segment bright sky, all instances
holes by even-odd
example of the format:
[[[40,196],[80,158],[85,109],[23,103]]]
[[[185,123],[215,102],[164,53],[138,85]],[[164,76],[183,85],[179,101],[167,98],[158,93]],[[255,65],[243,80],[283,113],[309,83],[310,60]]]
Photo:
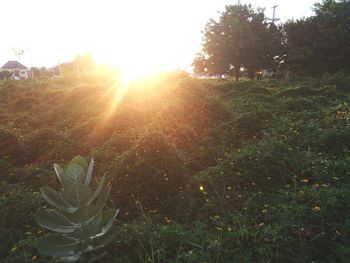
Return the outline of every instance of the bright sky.
[[[150,71],[172,69],[188,69],[196,52],[201,49],[202,31],[210,18],[218,16],[218,11],[223,11],[225,5],[235,3],[236,0],[90,0],[8,0],[1,1],[0,14],[1,34],[0,49],[0,65],[4,64],[6,61],[16,59],[12,47],[25,50],[21,62],[27,66],[51,66],[72,60],[79,53],[92,53],[97,62],[105,62],[118,65],[129,70]],[[251,3],[255,6],[266,8],[266,15],[272,17],[272,5],[279,5],[275,15],[283,21],[292,17],[296,18],[312,15],[311,7],[317,0],[254,0],[248,1],[242,0],[243,3]]]

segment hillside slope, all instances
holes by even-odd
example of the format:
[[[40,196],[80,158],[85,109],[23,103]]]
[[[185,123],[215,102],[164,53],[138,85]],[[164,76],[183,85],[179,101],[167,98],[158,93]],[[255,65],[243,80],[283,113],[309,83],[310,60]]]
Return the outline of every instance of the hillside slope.
[[[117,224],[120,228],[120,238],[109,248],[109,255],[102,261],[125,262],[225,262],[295,262],[347,262],[350,258],[349,238],[350,202],[350,135],[350,95],[345,87],[320,81],[286,82],[277,80],[233,83],[228,80],[198,80],[180,75],[171,75],[157,81],[133,84],[120,98],[120,87],[112,83],[83,82],[79,84],[44,81],[36,82],[5,82],[0,85],[0,169],[1,209],[0,258],[13,262],[33,258],[47,263],[29,243],[42,232],[35,224],[32,216],[41,203],[38,191],[42,185],[60,186],[51,167],[53,163],[65,164],[77,154],[96,158],[96,174],[108,173],[112,189],[110,206],[122,208]]]

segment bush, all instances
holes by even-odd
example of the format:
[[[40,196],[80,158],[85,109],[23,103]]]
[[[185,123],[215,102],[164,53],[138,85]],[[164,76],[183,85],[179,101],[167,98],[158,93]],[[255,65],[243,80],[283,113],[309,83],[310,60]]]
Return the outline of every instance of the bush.
[[[320,81],[321,85],[335,85],[337,89],[338,88],[342,90],[350,90],[350,75],[347,74],[342,71],[339,71],[339,72],[331,74],[332,73],[327,73],[323,75]]]
[[[32,236],[37,232],[36,227],[33,227],[34,223],[32,215],[41,201],[39,197],[39,193],[32,189],[21,186],[18,184],[9,184],[4,182],[0,182],[0,190],[1,194],[0,199],[0,210],[1,208],[0,219],[1,224],[0,231],[0,258],[6,258],[10,253],[10,248],[25,236]]]
[[[150,130],[143,133],[131,148],[123,153],[116,161],[113,179],[111,180],[115,182],[116,187],[112,192],[113,197],[121,202],[124,211],[134,207],[134,202],[132,195],[147,209],[161,209],[165,212],[171,212],[175,207],[171,204],[176,204],[176,200],[180,197],[182,188],[184,188],[188,180],[188,174],[185,161],[176,147],[176,146],[169,142],[169,138],[162,133],[157,131]]]
[[[44,128],[34,132],[26,141],[27,148],[26,146],[27,157],[28,161],[33,162],[43,162],[47,165],[53,159],[58,159],[54,157],[60,150],[55,143],[59,141],[62,141],[63,137],[60,132],[52,128]]]
[[[13,133],[7,130],[3,129],[0,128],[0,158],[3,158],[11,160],[16,163],[19,163],[23,161],[24,155],[24,146],[22,141]]]

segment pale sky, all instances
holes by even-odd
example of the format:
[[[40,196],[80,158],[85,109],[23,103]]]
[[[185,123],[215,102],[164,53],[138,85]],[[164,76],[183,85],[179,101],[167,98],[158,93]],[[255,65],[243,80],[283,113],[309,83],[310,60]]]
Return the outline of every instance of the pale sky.
[[[0,52],[0,66],[9,60],[16,60],[14,53],[11,48],[26,50],[20,61],[27,66],[51,66],[72,60],[78,53],[92,53],[96,61],[111,63],[132,70],[185,69],[189,68],[195,53],[201,50],[202,32],[209,19],[218,16],[218,11],[223,11],[225,5],[236,3],[234,0],[90,0],[3,0],[0,4],[0,21],[1,29]],[[241,3],[252,3],[252,5],[266,8],[266,15],[272,17],[272,5],[279,5],[275,15],[283,21],[292,18],[298,18],[312,14],[311,6],[318,0],[242,0]]]

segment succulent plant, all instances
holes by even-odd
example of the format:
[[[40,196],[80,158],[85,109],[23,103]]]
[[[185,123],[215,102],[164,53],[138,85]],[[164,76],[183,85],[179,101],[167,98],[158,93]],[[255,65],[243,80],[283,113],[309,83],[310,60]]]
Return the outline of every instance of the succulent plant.
[[[89,165],[84,158],[80,156],[75,156],[65,169],[54,163],[54,169],[63,187],[60,192],[54,191],[51,187],[45,186],[40,189],[42,197],[51,205],[57,209],[48,209],[40,210],[35,216],[36,222],[42,227],[57,233],[50,233],[43,236],[38,240],[36,245],[40,252],[45,255],[52,256],[63,262],[73,262],[78,260],[84,253],[103,247],[115,239],[116,228],[113,224],[119,211],[118,209],[109,209],[102,211],[110,193],[111,186],[106,185],[105,174],[97,186],[94,192],[89,187],[92,175],[94,163],[92,158]]]

